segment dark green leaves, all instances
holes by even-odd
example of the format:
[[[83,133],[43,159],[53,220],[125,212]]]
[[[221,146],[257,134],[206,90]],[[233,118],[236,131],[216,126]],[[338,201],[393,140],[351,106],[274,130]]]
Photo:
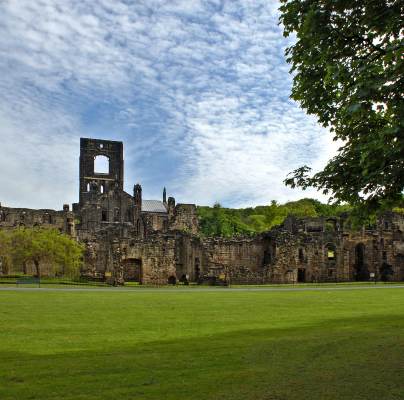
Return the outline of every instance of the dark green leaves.
[[[297,41],[285,54],[295,74],[291,96],[309,113],[317,116],[319,123],[329,128],[337,138],[344,141],[344,146],[322,171],[311,176],[309,167],[302,167],[293,172],[285,181],[288,186],[305,188],[312,186],[332,195],[335,200],[349,202],[359,207],[375,210],[401,200],[404,187],[404,56],[403,35],[404,1],[368,0],[325,0],[320,2],[312,0],[282,0],[280,21],[284,26],[284,36],[296,33]]]

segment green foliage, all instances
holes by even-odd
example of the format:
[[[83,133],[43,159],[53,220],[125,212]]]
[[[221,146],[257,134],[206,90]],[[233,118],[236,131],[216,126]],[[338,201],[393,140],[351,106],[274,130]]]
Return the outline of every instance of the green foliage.
[[[403,23],[404,5],[402,1],[325,0],[320,2],[312,0],[282,0],[280,21],[284,26],[284,36],[296,35],[296,43],[285,51],[295,77],[291,97],[300,103],[307,112],[316,116],[323,126],[329,127],[335,138],[341,140],[343,144],[334,158],[330,160],[324,170],[312,175],[310,167],[304,166],[294,171],[284,182],[291,187],[315,187],[332,196],[334,200],[345,202],[362,209],[357,213],[362,217],[377,210],[390,209],[401,201],[404,187],[404,93]]]
[[[57,230],[53,229],[27,228],[19,228],[17,229],[0,231],[0,256],[8,265],[23,265],[30,262],[34,263],[37,275],[41,277],[41,263],[45,262],[53,267],[53,273],[59,275],[74,276],[78,274],[82,261],[83,247],[69,236],[62,234]]]
[[[303,199],[298,201],[290,202],[280,205],[274,201],[268,206],[258,206],[254,208],[237,209],[223,208],[217,204],[212,207],[201,206],[197,208],[200,227],[200,231],[203,236],[217,236],[230,237],[240,235],[249,235],[268,230],[277,225],[281,224],[288,215],[292,215],[299,217],[334,216],[350,209],[350,206],[334,205],[324,204],[317,200],[311,199]]]
[[[11,257],[11,251],[12,247],[11,238],[7,231],[0,230],[0,255],[1,269],[3,273],[4,274],[8,274],[12,262]]]

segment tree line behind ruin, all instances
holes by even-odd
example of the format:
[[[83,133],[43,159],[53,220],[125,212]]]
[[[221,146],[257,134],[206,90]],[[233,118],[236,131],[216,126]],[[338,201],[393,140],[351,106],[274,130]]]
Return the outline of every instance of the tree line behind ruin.
[[[344,213],[350,213],[352,209],[351,205],[346,205],[325,204],[315,199],[306,198],[297,201],[293,201],[282,204],[272,201],[270,205],[235,209],[222,207],[218,202],[213,207],[201,206],[197,207],[200,234],[207,237],[210,236],[227,237],[248,235],[252,235],[269,230],[275,226],[282,224],[285,219],[289,214],[299,218],[310,217],[319,217],[338,216]],[[357,220],[356,216],[352,223],[368,224],[373,222],[361,219]],[[393,208],[397,212],[404,212],[404,200],[401,208]]]

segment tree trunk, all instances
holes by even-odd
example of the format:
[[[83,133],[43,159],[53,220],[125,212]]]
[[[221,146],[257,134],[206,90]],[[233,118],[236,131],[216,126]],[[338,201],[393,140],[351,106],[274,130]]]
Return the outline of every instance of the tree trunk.
[[[36,271],[36,275],[39,279],[40,277],[40,266],[39,261],[38,259],[34,259],[34,263]]]

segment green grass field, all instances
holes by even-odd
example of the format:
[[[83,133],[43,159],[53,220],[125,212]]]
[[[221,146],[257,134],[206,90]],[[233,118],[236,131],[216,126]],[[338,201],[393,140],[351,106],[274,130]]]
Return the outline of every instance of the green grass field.
[[[404,289],[384,288],[375,290],[311,291],[272,292],[268,291],[233,292],[220,289],[215,291],[149,290],[115,291],[0,291],[0,399],[117,399],[265,399],[269,400],[336,399],[371,399],[384,400],[404,398]]]

